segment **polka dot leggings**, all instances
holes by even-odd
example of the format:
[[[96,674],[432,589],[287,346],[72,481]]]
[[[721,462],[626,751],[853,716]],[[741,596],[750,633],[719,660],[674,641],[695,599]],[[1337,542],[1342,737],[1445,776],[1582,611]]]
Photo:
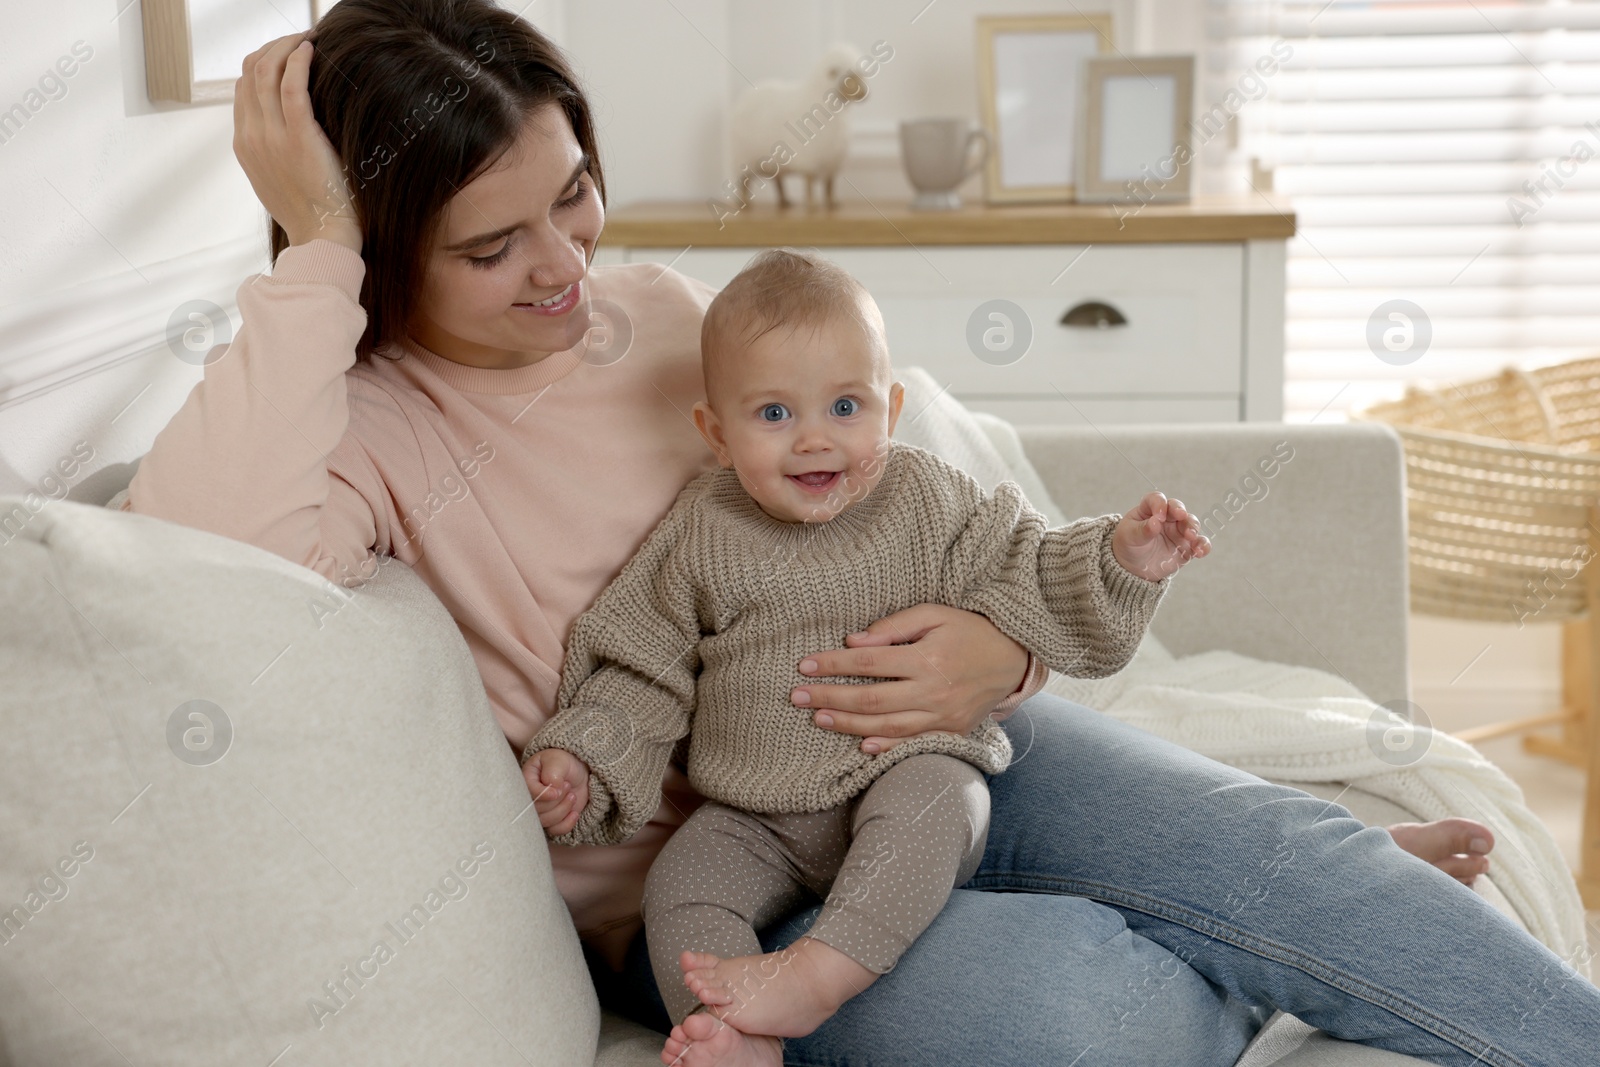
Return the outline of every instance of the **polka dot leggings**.
[[[887,973],[944,906],[951,890],[969,879],[981,861],[987,836],[990,797],[981,773],[969,763],[941,754],[918,754],[899,761],[852,801],[822,812],[758,814],[707,801],[672,836],[650,869],[645,888],[644,915],[648,945],[656,980],[672,1020],[680,1021],[699,1004],[683,983],[678,957],[685,949],[730,957],[761,953],[756,931],[816,896],[825,906],[807,935],[833,947],[875,973]]]

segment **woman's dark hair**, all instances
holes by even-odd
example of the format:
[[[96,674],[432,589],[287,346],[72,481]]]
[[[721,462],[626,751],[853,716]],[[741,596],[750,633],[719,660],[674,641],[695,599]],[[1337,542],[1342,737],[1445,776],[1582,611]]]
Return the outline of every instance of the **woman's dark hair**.
[[[307,86],[314,114],[339,155],[364,239],[362,254],[367,265],[360,300],[368,315],[368,325],[356,348],[359,360],[404,334],[448,200],[513,146],[532,111],[554,102],[566,113],[577,142],[590,161],[589,172],[603,206],[606,194],[590,106],[560,48],[529,23],[487,0],[341,0],[318,21],[310,35],[314,48]],[[275,220],[269,224],[272,260],[290,243]]]

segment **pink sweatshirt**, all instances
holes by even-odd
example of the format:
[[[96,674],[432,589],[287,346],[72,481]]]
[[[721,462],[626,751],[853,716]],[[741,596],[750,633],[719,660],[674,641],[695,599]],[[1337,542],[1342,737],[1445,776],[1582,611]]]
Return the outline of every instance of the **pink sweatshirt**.
[[[625,357],[606,365],[584,362],[579,347],[518,369],[488,370],[456,364],[407,341],[356,364],[354,348],[367,323],[358,296],[366,267],[359,253],[321,238],[282,251],[271,275],[254,275],[237,290],[243,324],[224,356],[212,363],[140,464],[123,507],[258,545],[339,582],[371,570],[374,552],[390,553],[416,570],[455,618],[476,661],[497,720],[517,753],[553,713],[565,642],[574,619],[591,604],[669,509],[681,487],[716,462],[688,416],[703,390],[699,350],[701,321],[715,289],[657,264],[594,267],[586,280],[592,295],[625,309],[634,335]],[[645,872],[668,836],[700,801],[680,771],[669,769],[660,810],[643,831],[622,845],[552,848],[557,883],[583,937],[637,924]],[[1023,686],[995,710],[1004,715],[1045,681],[1044,668],[1031,658]]]

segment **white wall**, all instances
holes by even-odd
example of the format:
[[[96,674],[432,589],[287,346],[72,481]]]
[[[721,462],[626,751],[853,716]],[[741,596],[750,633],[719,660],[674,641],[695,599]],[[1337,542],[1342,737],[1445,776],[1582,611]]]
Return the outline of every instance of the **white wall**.
[[[1561,624],[1534,620],[1519,630],[1514,624],[1475,622],[1412,615],[1409,629],[1413,700],[1433,720],[1443,720],[1451,731],[1493,722],[1551,713],[1560,709],[1561,664]]]
[[[196,376],[196,369],[174,358],[140,358],[164,335],[167,317],[184,298],[230,302],[232,288],[190,266],[198,254],[213,269],[218,258],[248,257],[254,242],[264,263],[263,213],[232,158],[230,109],[152,106],[144,96],[140,7],[135,2],[118,16],[113,0],[68,0],[52,4],[7,4],[0,15],[6,54],[0,74],[0,108],[37,106],[0,148],[0,405],[0,493],[29,488],[80,440],[94,448],[91,470],[141,454]],[[61,90],[38,81],[75,47],[82,61]],[[104,373],[71,379],[117,360],[125,361]]]

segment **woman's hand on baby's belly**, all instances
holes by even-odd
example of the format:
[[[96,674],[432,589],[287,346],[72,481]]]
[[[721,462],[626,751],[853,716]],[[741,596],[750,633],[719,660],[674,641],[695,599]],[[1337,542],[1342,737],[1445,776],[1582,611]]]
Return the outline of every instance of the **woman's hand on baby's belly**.
[[[846,648],[820,651],[798,664],[803,675],[876,677],[889,680],[865,684],[820,684],[797,687],[791,691],[792,704],[813,711],[813,721],[822,728],[863,736],[862,751],[886,751],[904,738],[929,731],[968,733],[1023,682],[1029,653],[982,615],[943,605],[926,603],[892,614],[872,624],[864,634],[849,635]]]

